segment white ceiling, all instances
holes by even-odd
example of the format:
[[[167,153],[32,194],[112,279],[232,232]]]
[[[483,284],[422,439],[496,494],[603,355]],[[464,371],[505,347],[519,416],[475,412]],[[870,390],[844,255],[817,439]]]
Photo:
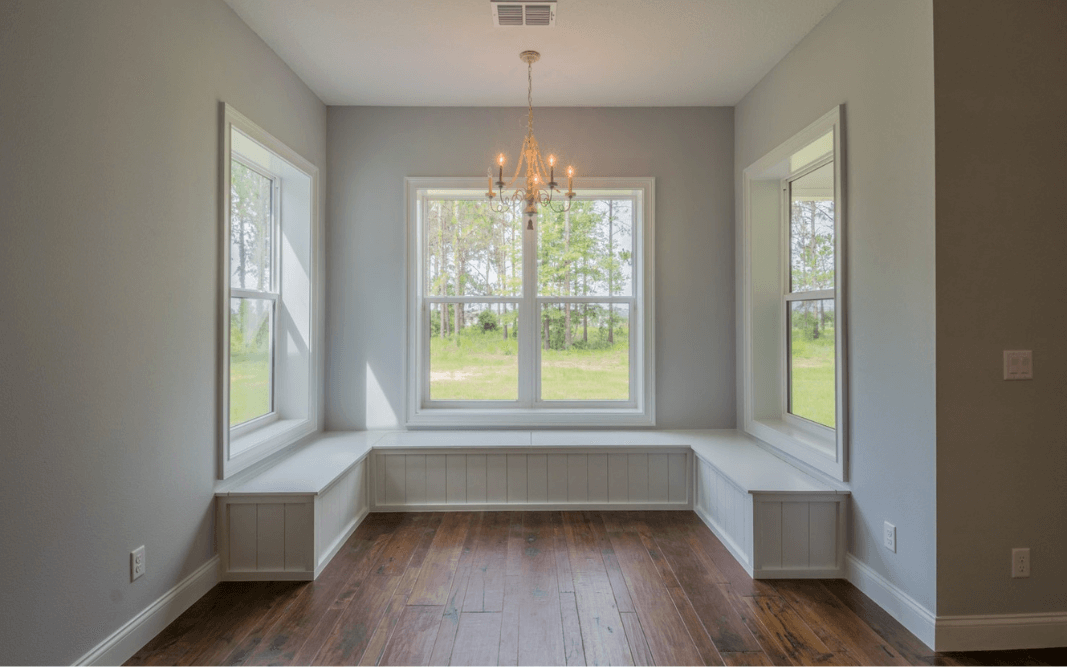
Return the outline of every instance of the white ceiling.
[[[558,0],[556,27],[493,28],[489,0],[225,0],[327,105],[526,106],[526,65],[517,58],[520,51],[533,48],[543,54],[534,71],[534,106],[733,106],[841,0]]]

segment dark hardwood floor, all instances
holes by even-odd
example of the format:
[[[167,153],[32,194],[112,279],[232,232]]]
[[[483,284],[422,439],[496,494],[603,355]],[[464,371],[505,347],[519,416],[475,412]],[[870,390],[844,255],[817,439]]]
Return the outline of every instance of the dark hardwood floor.
[[[935,655],[867,597],[845,581],[753,581],[692,512],[489,512],[371,514],[316,581],[308,583],[220,583],[129,660],[130,665],[180,664],[515,665],[635,664],[640,665],[750,665],[1065,664],[1065,649]]]

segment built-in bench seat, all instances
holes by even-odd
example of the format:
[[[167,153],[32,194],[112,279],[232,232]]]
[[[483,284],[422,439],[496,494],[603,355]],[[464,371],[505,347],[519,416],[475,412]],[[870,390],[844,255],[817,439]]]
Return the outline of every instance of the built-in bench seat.
[[[406,511],[554,509],[694,509],[754,577],[843,577],[845,491],[817,480],[760,447],[754,440],[733,430],[717,431],[439,431],[324,433],[275,464],[218,488],[219,550],[225,579],[314,579],[369,511]]]
[[[366,463],[372,444],[383,434],[372,432],[321,433],[271,466],[220,485],[216,490],[218,547],[220,555],[222,578],[226,580],[314,580],[369,511]]]
[[[694,509],[753,578],[845,578],[845,532],[848,491],[838,485],[816,479],[766,450],[752,437],[736,431],[693,433],[691,447],[696,460]]]

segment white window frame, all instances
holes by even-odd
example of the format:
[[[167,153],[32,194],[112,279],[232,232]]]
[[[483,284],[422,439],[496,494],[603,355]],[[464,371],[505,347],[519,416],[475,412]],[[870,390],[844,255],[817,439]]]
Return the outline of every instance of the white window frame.
[[[845,138],[843,128],[843,107],[839,105],[743,171],[743,210],[741,218],[739,296],[741,321],[738,357],[740,393],[739,418],[743,430],[802,467],[843,482],[848,478],[848,337],[846,235]],[[835,311],[835,429],[789,413],[789,326],[787,310],[791,301],[816,298],[833,298]],[[835,283],[833,289],[791,294],[789,285],[790,255],[789,183],[832,161],[834,168],[834,223]],[[794,169],[789,158],[828,133],[833,132],[833,152],[815,158]],[[777,238],[776,261],[766,259],[771,238]],[[775,336],[762,335],[768,326],[774,326]],[[772,316],[768,304],[774,302],[776,314]]]
[[[218,320],[218,478],[225,479],[293,445],[319,429],[319,344],[318,273],[320,226],[318,206],[318,168],[229,105],[221,102],[220,173],[219,215],[220,219],[219,265],[220,285]],[[242,424],[230,427],[230,297],[268,298],[274,301],[272,318],[273,354],[271,373],[271,412]],[[231,229],[231,163],[234,159],[272,179],[272,248],[271,291],[267,293],[230,287]],[[307,205],[298,215],[285,215],[286,176],[283,172],[300,175],[306,198],[289,198],[293,207],[299,199],[306,199]],[[233,147],[233,133],[236,129],[258,150],[283,167],[273,169]],[[306,260],[307,266],[286,276],[286,253],[301,253],[295,265]],[[279,324],[283,312],[301,332],[283,331]],[[303,345],[294,346],[296,352],[285,347],[286,340],[295,336],[304,336]],[[295,250],[287,233],[304,239],[300,250]],[[300,285],[300,289],[286,290],[286,283]]]
[[[538,296],[536,273],[537,229],[527,230],[523,223],[523,293],[518,296],[479,296],[445,297],[424,294],[423,268],[425,247],[422,220],[428,190],[485,192],[485,178],[405,178],[408,231],[408,284],[406,425],[410,428],[459,427],[513,428],[598,426],[605,427],[653,426],[655,422],[654,385],[654,178],[585,178],[577,199],[605,199],[594,191],[640,191],[635,200],[633,229],[634,249],[632,295],[576,297]],[[434,401],[429,399],[429,303],[518,303],[520,315],[518,400],[512,401]],[[541,358],[540,311],[545,303],[624,303],[629,306],[630,330],[630,398],[625,401],[582,401],[542,400],[539,395]],[[481,195],[470,195],[472,199],[485,198]],[[631,198],[621,194],[618,199]]]

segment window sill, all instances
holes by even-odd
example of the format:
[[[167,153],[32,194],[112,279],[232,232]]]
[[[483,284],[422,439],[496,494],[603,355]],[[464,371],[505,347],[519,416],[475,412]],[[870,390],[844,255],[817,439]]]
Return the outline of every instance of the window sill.
[[[409,417],[406,426],[411,429],[434,428],[493,428],[498,429],[521,428],[577,428],[590,427],[603,428],[648,427],[655,426],[655,417],[652,413],[637,409],[586,409],[576,410],[560,409],[518,410],[434,409],[421,409]]]
[[[781,419],[750,420],[745,430],[751,435],[781,452],[804,466],[829,476],[838,481],[844,481],[844,464],[838,457],[838,452],[836,433],[832,431],[824,434],[797,427]]]
[[[231,439],[229,444],[230,458],[223,461],[222,479],[226,479],[236,473],[295,443],[315,431],[315,426],[310,419],[279,419],[252,431]]]

